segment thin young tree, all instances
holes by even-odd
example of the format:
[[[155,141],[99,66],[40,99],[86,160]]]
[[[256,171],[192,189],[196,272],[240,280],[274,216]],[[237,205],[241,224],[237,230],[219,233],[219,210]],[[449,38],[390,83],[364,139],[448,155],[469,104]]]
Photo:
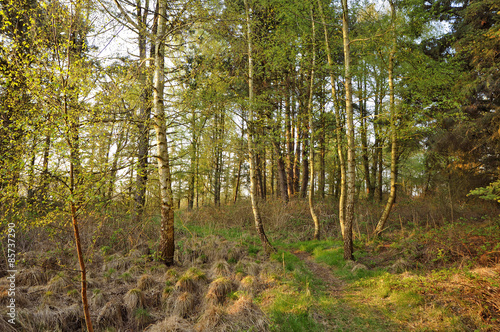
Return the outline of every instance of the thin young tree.
[[[247,132],[250,170],[250,192],[252,208],[254,216],[255,226],[257,232],[261,240],[264,250],[269,253],[275,250],[269,241],[264,231],[262,219],[258,203],[257,192],[257,185],[256,162],[255,158],[256,150],[254,139],[253,127],[254,127],[253,119],[254,115],[254,101],[253,80],[254,78],[253,69],[252,34],[250,16],[250,9],[248,4],[248,0],[244,0],[245,10],[247,39],[248,59],[248,87],[249,91],[248,104]]]
[[[336,136],[336,144],[339,161],[340,175],[340,186],[339,209],[339,219],[342,236],[344,236],[345,222],[345,213],[346,191],[346,171],[344,155],[341,142],[342,142],[342,131],[340,111],[340,104],[336,88],[336,79],[334,69],[334,65],[332,57],[326,21],[322,5],[321,0],[318,0],[318,7],[324,32],[325,44],[331,88],[331,93],[334,103],[333,102],[336,126],[335,132]]]
[[[354,128],[353,114],[352,93],[351,71],[350,62],[351,61],[350,54],[349,21],[349,17],[347,0],[342,0],[342,6],[343,10],[342,17],[342,28],[343,38],[345,74],[344,78],[346,107],[347,133],[347,190],[345,212],[344,239],[344,260],[353,260],[353,247],[352,228],[354,217],[355,179],[355,161],[355,151]]]
[[[398,150],[397,138],[396,117],[394,82],[394,65],[396,50],[396,10],[394,0],[390,0],[391,16],[391,34],[392,46],[389,54],[388,67],[388,74],[389,92],[390,102],[389,100],[390,114],[391,162],[390,175],[391,173],[390,186],[390,193],[386,205],[374,231],[374,235],[377,236],[383,231],[387,220],[395,201],[396,195],[396,191]]]
[[[309,166],[310,177],[308,195],[308,200],[310,212],[314,223],[314,231],[313,240],[320,240],[320,223],[314,208],[314,179],[315,175],[314,158],[314,134],[313,101],[314,83],[314,79],[316,60],[316,35],[315,24],[312,5],[311,4],[310,13],[312,32],[311,38],[312,42],[312,55],[310,77],[310,81],[308,102],[307,106],[309,127],[310,129]]]

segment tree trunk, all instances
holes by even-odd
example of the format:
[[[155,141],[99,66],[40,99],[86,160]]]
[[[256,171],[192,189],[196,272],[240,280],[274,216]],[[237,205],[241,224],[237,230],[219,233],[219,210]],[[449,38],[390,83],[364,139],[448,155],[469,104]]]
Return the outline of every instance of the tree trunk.
[[[376,75],[375,80],[375,92],[374,115],[374,119],[373,123],[374,129],[374,135],[375,141],[374,139],[373,154],[373,161],[371,171],[372,172],[371,179],[372,179],[371,184],[369,199],[373,199],[375,195],[375,191],[377,187],[376,185],[378,172],[378,164],[380,144],[380,131],[378,122],[380,102],[379,101],[380,80],[379,80]]]
[[[309,179],[309,172],[310,174],[309,165],[309,152],[310,148],[309,139],[309,134],[304,133],[303,139],[302,158],[302,169],[301,176],[300,197],[304,199],[307,195],[307,191]],[[307,130],[307,126],[306,129],[304,130]]]
[[[251,29],[249,8],[247,0],[244,0],[246,17],[247,33],[248,59],[248,75],[249,97],[248,120],[247,128],[250,169],[250,189],[251,203],[254,216],[255,226],[257,232],[261,240],[264,251],[269,253],[275,250],[270,243],[264,231],[264,230],[257,199],[257,181],[255,159],[255,145],[253,137],[253,98],[253,67]]]
[[[236,203],[239,195],[239,189],[241,180],[241,176],[242,160],[240,159],[238,163],[238,167],[236,177],[233,200],[233,203]]]
[[[309,162],[310,179],[309,188],[308,199],[311,216],[313,220],[314,226],[314,231],[313,240],[320,240],[320,225],[319,220],[315,212],[314,207],[313,197],[315,172],[314,165],[314,134],[313,111],[312,107],[314,87],[314,75],[316,55],[315,30],[315,26],[312,6],[312,4],[310,8],[310,13],[312,25],[312,58],[311,65],[310,82],[308,103],[307,108],[310,133]]]
[[[343,238],[345,231],[345,214],[346,192],[346,171],[344,155],[342,149],[342,122],[340,114],[340,103],[335,86],[336,79],[334,75],[333,65],[334,65],[331,55],[327,27],[325,18],[322,7],[321,0],[318,0],[318,6],[321,17],[323,28],[324,29],[325,43],[329,67],[329,71],[331,83],[331,92],[334,102],[336,129],[336,144],[339,161],[340,175],[340,189],[339,202],[339,222],[341,227],[341,231]]]
[[[223,123],[224,119],[222,113],[221,115],[217,109],[214,120],[213,142],[214,146],[214,174],[213,181],[214,201],[214,205],[219,208],[221,201],[221,187],[222,165],[222,151],[223,127]]]
[[[326,172],[325,158],[326,156],[326,135],[325,112],[324,91],[322,85],[322,93],[320,107],[321,114],[320,115],[320,125],[318,141],[319,141],[319,176],[318,191],[321,198],[324,199],[325,197]]]
[[[286,81],[287,81],[286,88],[285,114],[285,119],[286,135],[285,133],[286,141],[286,164],[287,180],[288,198],[292,197],[294,193],[293,188],[293,152],[294,154],[293,148],[292,125],[290,100],[289,91],[290,93],[289,80],[287,76]]]
[[[164,74],[164,66],[165,46],[164,41],[166,25],[166,0],[160,0],[158,12],[158,30],[155,39],[155,54],[154,59],[155,63],[154,74],[153,104],[154,110],[153,121],[156,133],[157,149],[158,174],[159,178],[161,206],[161,227],[159,249],[159,259],[168,266],[174,264],[174,252],[175,248],[174,239],[174,220],[173,199],[171,185],[171,179],[168,148],[166,134],[166,127],[163,95],[164,97],[164,85],[165,81]]]
[[[138,32],[139,56],[139,84],[142,89],[140,97],[137,124],[138,133],[137,160],[136,185],[134,200],[134,218],[135,222],[140,222],[144,211],[146,196],[146,188],[148,176],[147,168],[148,164],[149,138],[149,122],[151,114],[151,109],[148,105],[150,100],[151,91],[150,90],[150,82],[146,70],[146,44],[147,40],[145,31],[147,22],[149,4],[149,0],[146,0],[144,7],[145,9],[143,13],[142,0],[137,0],[136,5],[136,11],[137,25],[142,28]]]
[[[194,206],[195,187],[196,165],[196,161],[197,139],[194,132],[195,130],[195,126],[193,122],[193,134],[192,141],[190,147],[190,168],[188,184],[188,193],[187,197],[188,203],[188,210],[192,210]],[[194,111],[192,117],[194,118]]]
[[[41,176],[41,185],[39,195],[39,200],[43,202],[44,201],[46,200],[47,196],[48,188],[50,180],[49,179],[49,157],[51,141],[51,137],[50,133],[48,133],[45,138],[43,158],[42,165],[43,168]]]
[[[366,95],[366,90],[365,65],[363,62],[363,72],[359,80],[359,97],[360,119],[360,134],[361,142],[362,158],[364,174],[365,189],[366,193],[366,197],[370,197],[371,193],[370,169],[369,164],[368,150],[367,127],[367,118]]]
[[[354,129],[353,115],[352,94],[351,72],[350,63],[350,48],[349,33],[348,10],[347,0],[342,0],[343,16],[342,15],[343,29],[343,42],[345,65],[345,80],[346,106],[347,134],[347,143],[348,147],[347,158],[347,191],[345,211],[344,246],[344,260],[353,260],[353,250],[352,227],[354,216],[355,179],[355,152]]]
[[[392,41],[392,48],[389,57],[388,74],[390,102],[390,118],[391,140],[391,179],[390,183],[391,185],[389,197],[381,217],[378,222],[374,234],[377,237],[384,229],[385,225],[394,203],[396,196],[397,167],[398,153],[397,138],[395,98],[394,85],[394,62],[396,51],[396,39],[395,24],[396,14],[394,1],[390,1],[391,13]]]
[[[301,152],[301,148],[302,142],[299,127],[299,119],[298,113],[295,119],[295,153],[293,167],[294,174],[293,177],[294,194],[296,194],[300,192],[300,166]]]
[[[237,199],[239,195],[239,191],[241,180],[241,172],[242,168],[243,158],[241,155],[242,154],[244,149],[244,145],[242,145],[238,153],[238,166],[236,178],[236,182],[234,190],[233,203],[236,203]],[[243,142],[244,138],[245,128],[244,130],[244,126],[242,123],[241,134],[241,142]]]
[[[278,138],[273,134],[273,146],[274,150],[277,160],[277,166],[278,178],[280,195],[282,202],[288,203],[289,199],[288,194],[288,188],[287,184],[285,164],[281,150],[279,145]]]
[[[81,292],[82,302],[87,329],[89,332],[93,332],[93,328],[89,310],[87,294],[87,289],[86,268],[81,245],[77,215],[77,210],[79,209],[82,199],[79,187],[81,174],[81,164],[79,146],[79,119],[77,114],[71,114],[67,101],[67,97],[65,97],[64,105],[65,109],[65,113],[69,119],[70,126],[68,139],[70,150],[70,186],[69,184],[71,198],[70,201],[70,211],[74,233],[75,242],[81,277]]]

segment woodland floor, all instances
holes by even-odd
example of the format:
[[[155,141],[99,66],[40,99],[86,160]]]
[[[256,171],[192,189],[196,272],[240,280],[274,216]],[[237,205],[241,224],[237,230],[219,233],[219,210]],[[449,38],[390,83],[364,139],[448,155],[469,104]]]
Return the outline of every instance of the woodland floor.
[[[359,230],[371,227],[358,222],[355,228],[355,262],[344,263],[342,242],[336,236],[315,242],[308,239],[311,227],[303,207],[296,205],[293,213],[267,211],[268,235],[277,249],[270,257],[265,254],[253,229],[248,205],[227,209],[208,209],[178,214],[176,224],[176,265],[168,268],[154,259],[158,219],[152,218],[139,229],[124,218],[114,218],[93,229],[95,222],[90,218],[82,222],[88,270],[88,292],[91,316],[96,331],[120,332],[151,331],[389,331],[500,331],[500,221],[498,217],[473,217],[450,223],[417,224],[394,222],[381,238],[373,240]],[[65,232],[44,233],[36,229],[19,235],[18,272],[16,276],[16,325],[7,324],[8,281],[4,272],[0,279],[0,331],[85,331],[80,295],[80,279],[69,229]],[[323,227],[324,234],[338,234],[335,223],[324,222]]]
[[[313,275],[318,278],[324,283],[326,287],[325,292],[329,294],[334,297],[341,297],[344,288],[344,284],[342,280],[336,277],[332,274],[331,269],[326,264],[322,263],[317,263],[312,255],[304,251],[297,250],[292,253],[304,262],[306,266]]]

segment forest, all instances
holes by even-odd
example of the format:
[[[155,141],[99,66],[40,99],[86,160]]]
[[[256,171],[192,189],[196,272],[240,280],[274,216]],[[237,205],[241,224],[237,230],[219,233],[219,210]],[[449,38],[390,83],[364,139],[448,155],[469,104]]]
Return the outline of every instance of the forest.
[[[0,0],[0,331],[118,331],[500,331],[500,2],[493,0],[90,0]]]

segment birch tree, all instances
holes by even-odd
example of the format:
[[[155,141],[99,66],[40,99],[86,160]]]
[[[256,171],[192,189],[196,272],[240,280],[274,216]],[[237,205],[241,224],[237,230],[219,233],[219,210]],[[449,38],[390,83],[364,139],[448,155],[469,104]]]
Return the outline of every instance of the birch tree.
[[[355,166],[355,151],[354,124],[353,118],[352,89],[350,60],[350,49],[349,26],[348,7],[347,0],[342,0],[342,6],[343,10],[342,17],[342,27],[344,54],[344,59],[345,73],[344,80],[346,105],[347,139],[347,189],[345,213],[345,217],[344,232],[343,236],[344,240],[344,260],[353,260],[353,247],[352,228],[354,216],[355,182]]]

